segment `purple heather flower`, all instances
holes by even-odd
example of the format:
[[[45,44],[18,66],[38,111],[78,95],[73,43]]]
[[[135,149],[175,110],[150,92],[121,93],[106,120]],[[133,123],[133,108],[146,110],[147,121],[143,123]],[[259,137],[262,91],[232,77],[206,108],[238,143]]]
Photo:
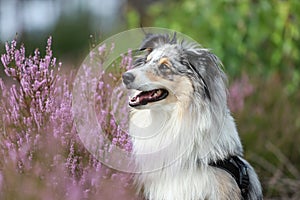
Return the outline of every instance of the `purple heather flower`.
[[[98,49],[98,51],[99,55],[103,55],[104,51],[105,53],[106,48],[106,44],[101,45]]]
[[[2,194],[12,198],[22,190],[24,185],[26,185],[26,194],[22,194],[25,200],[27,194],[31,197],[50,199],[87,199],[106,198],[101,196],[105,179],[112,181],[117,181],[122,178],[129,180],[128,176],[108,170],[83,147],[75,128],[71,111],[72,103],[71,87],[72,75],[55,74],[63,66],[60,61],[56,67],[57,61],[51,49],[52,41],[51,36],[47,41],[46,52],[43,57],[37,48],[31,56],[25,56],[25,48],[22,44],[18,50],[16,40],[5,44],[6,51],[0,58],[7,76],[16,81],[10,86],[6,85],[0,78],[0,111],[1,117],[0,130],[4,132],[0,137],[0,188],[0,199]],[[115,145],[131,152],[131,144],[128,134],[122,130],[128,119],[125,117],[121,119],[114,119],[115,112],[121,112],[122,116],[127,116],[127,104],[117,101],[111,106],[110,95],[113,90],[122,91],[121,89],[114,88],[121,74],[106,74],[102,72],[99,77],[104,77],[99,80],[92,80],[82,83],[82,87],[87,87],[86,83],[95,90],[95,106],[99,122],[108,131],[109,137]],[[119,67],[124,70],[132,65],[132,61],[130,51],[127,55],[123,55]],[[98,49],[98,54],[104,57],[113,50],[113,44],[109,53],[104,45]],[[106,154],[111,147],[104,143],[102,148],[98,149],[100,154]],[[87,66],[85,70],[86,76],[92,73]],[[124,95],[120,92],[116,95],[119,100]],[[18,181],[6,181],[5,180],[18,180],[22,179],[22,184],[18,184]],[[36,191],[35,180],[41,190]],[[103,80],[110,78],[108,82]]]
[[[231,110],[231,111],[235,112],[240,111],[243,109],[244,105],[244,101],[246,97],[252,94],[254,90],[253,86],[249,83],[249,78],[245,75],[243,75],[241,79],[235,81],[229,88],[229,99],[228,103]]]

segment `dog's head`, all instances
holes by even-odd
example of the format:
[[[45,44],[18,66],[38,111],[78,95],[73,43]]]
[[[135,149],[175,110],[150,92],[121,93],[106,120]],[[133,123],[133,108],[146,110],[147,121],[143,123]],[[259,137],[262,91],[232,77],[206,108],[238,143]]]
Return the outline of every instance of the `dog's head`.
[[[134,91],[128,105],[139,109],[148,108],[159,108],[162,106],[178,104],[184,105],[185,107],[196,101],[203,104],[209,103],[218,104],[222,101],[226,103],[225,75],[220,68],[221,64],[218,58],[206,49],[201,48],[198,44],[188,43],[184,41],[178,42],[175,33],[172,38],[168,35],[154,34],[147,34],[140,48],[142,55],[138,56],[132,69],[124,73],[122,77],[126,88]]]

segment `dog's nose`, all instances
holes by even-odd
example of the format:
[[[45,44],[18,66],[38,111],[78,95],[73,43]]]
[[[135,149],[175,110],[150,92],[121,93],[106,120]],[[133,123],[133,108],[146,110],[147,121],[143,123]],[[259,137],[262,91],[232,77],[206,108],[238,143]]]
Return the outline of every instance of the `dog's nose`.
[[[135,77],[132,73],[128,72],[127,72],[123,74],[122,77],[124,84],[127,85],[132,82],[134,81]]]

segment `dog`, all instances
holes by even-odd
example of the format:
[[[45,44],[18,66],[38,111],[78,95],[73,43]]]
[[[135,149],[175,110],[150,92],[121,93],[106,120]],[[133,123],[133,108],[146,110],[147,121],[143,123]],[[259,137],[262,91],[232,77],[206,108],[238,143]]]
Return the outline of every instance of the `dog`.
[[[233,119],[227,105],[227,78],[223,71],[221,62],[213,53],[194,42],[188,42],[184,40],[179,40],[174,36],[167,34],[147,34],[138,51],[142,54],[136,57],[133,68],[122,74],[123,83],[130,92],[129,102],[130,110],[130,123],[129,132],[132,139],[134,159],[138,172],[135,177],[138,192],[146,199],[151,200],[256,200],[263,199],[261,185],[253,168],[243,157],[243,148]]]

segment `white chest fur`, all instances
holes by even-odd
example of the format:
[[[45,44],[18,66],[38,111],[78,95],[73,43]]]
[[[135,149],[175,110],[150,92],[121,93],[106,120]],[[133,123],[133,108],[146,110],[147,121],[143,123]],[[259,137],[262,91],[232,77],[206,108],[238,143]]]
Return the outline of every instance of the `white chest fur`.
[[[174,109],[173,112],[161,112],[146,110],[137,110],[132,113],[131,118],[130,133],[133,139],[133,147],[137,169],[140,173],[136,180],[139,187],[143,189],[144,195],[150,200],[178,200],[223,199],[239,199],[240,195],[238,187],[230,175],[210,166],[204,164],[200,166],[197,161],[200,157],[205,163],[211,158],[224,157],[230,152],[235,150],[240,144],[234,124],[230,115],[225,121],[222,129],[223,133],[216,133],[219,129],[212,125],[209,118],[193,117],[192,115],[184,116],[184,112],[179,109]]]

